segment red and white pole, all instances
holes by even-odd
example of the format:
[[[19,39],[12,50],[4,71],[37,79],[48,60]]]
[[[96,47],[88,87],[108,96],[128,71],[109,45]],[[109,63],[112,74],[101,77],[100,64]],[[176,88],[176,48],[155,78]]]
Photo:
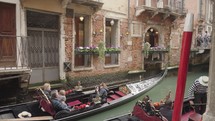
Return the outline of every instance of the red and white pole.
[[[189,60],[190,49],[192,40],[193,24],[193,21],[194,15],[190,13],[189,12],[186,16],[184,27],[181,52],[180,61],[178,75],[176,91],[174,103],[174,109],[173,114],[172,121],[179,121],[181,120],[181,116],[183,103],[185,89],[186,83],[187,72],[188,68]]]

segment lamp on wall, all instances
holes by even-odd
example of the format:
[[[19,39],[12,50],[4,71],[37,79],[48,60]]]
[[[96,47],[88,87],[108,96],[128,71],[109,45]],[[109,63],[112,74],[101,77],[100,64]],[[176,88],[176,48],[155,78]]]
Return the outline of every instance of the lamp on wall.
[[[81,16],[79,17],[80,21],[83,21],[85,19],[83,18],[85,17]]]
[[[153,32],[153,29],[151,27],[150,31]]]
[[[111,20],[110,23],[111,26],[114,25],[114,20]]]

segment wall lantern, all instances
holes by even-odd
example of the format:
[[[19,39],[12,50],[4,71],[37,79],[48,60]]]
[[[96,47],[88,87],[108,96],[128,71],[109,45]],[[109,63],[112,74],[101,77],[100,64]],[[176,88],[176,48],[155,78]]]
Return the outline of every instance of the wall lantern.
[[[114,20],[111,20],[110,23],[111,26],[115,25],[114,24]]]
[[[80,21],[83,21],[85,19],[83,18],[85,17],[81,16],[79,17]]]
[[[151,27],[150,31],[153,32],[153,29]]]

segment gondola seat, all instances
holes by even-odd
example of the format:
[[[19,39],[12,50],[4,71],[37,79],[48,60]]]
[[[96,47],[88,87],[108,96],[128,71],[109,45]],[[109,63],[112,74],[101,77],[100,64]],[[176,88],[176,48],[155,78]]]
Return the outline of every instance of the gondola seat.
[[[72,107],[78,105],[82,104],[83,103],[78,100],[73,101],[68,103],[67,104]]]
[[[189,120],[187,121],[202,121],[202,115],[197,113],[194,113],[189,116]]]
[[[111,98],[107,98],[107,102],[110,102],[114,99]]]
[[[115,93],[122,97],[126,95],[124,93],[120,91],[116,91]]]
[[[40,101],[40,105],[43,111],[44,110],[46,113],[47,111],[50,115],[54,116],[56,113],[53,106],[51,102],[46,100],[47,99],[41,99]]]
[[[133,111],[132,110],[132,115],[139,118],[140,119],[144,121],[169,121],[167,119],[158,113],[160,115],[152,115],[152,116],[147,114],[142,108],[141,106],[137,105],[135,105]]]
[[[121,97],[115,94],[112,95],[110,95],[111,98],[115,100],[116,99],[120,98]]]

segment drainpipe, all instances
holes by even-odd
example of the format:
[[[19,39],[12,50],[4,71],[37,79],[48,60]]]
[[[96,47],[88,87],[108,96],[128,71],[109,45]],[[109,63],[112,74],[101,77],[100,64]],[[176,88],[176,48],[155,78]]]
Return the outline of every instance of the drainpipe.
[[[128,37],[128,41],[132,40],[131,39],[131,30],[130,32],[131,26],[130,13],[130,0],[128,0],[128,33],[129,31]]]

